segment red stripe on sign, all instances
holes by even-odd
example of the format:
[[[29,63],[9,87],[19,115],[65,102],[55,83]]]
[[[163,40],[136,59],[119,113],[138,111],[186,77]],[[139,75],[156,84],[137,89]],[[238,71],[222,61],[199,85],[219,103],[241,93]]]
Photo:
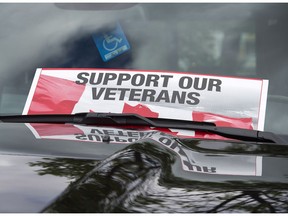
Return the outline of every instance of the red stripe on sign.
[[[37,84],[34,95],[32,99],[31,104],[28,111],[28,114],[71,114],[75,106],[78,102],[84,91],[86,85],[80,85],[68,80],[63,79],[44,75],[41,75]]]
[[[210,113],[193,111],[192,114],[192,119],[195,121],[201,121],[212,122],[216,124],[218,126],[228,127],[232,127],[248,129],[253,129],[252,124],[252,118],[235,118],[229,117],[222,115],[214,114]]]
[[[230,138],[222,137],[222,136],[210,133],[206,132],[208,133],[197,131],[195,131],[195,135],[194,138],[201,139],[205,139],[220,140],[231,140]]]
[[[252,118],[235,118],[229,117],[222,115],[215,114],[203,112],[197,112],[193,111],[192,116],[193,120],[196,121],[201,121],[212,122],[216,124],[216,126],[231,127],[247,129],[253,129],[252,124]],[[195,132],[195,138],[215,139],[226,140],[231,140],[229,139],[215,134],[196,131]]]
[[[135,106],[132,106],[126,103],[125,103],[123,108],[122,113],[131,113],[138,114],[145,117],[158,118],[159,114],[157,112],[153,112],[150,108],[142,104],[139,104]]]
[[[69,124],[40,124],[36,123],[38,124],[30,124],[37,132],[39,136],[45,136],[64,135],[68,135],[79,134],[83,134],[83,131],[73,125]]]

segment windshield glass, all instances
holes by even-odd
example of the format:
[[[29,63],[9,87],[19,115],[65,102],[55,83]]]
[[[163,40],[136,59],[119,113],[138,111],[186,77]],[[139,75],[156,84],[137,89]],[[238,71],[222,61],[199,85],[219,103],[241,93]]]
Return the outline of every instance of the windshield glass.
[[[1,61],[0,68],[0,111],[1,115],[16,114],[22,113],[37,68],[111,68],[141,70],[162,70],[238,77],[268,79],[269,84],[265,124],[265,130],[283,134],[288,134],[286,130],[288,123],[288,87],[285,82],[288,78],[288,51],[287,47],[288,31],[288,4],[219,4],[201,3],[181,4],[113,4],[45,3],[37,4],[1,3],[0,8],[0,57]],[[126,38],[124,42],[119,39],[105,37],[107,43],[102,46],[112,50],[114,45],[121,42],[125,43],[120,53],[105,55],[97,45],[97,34],[108,31],[119,27]]]

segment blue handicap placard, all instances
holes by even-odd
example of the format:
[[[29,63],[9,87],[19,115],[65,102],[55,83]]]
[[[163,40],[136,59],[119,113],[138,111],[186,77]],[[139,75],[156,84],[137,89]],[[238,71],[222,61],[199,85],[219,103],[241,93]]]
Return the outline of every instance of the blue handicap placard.
[[[95,44],[98,49],[100,54],[103,61],[106,62],[127,51],[131,48],[128,41],[119,23],[117,23],[116,27],[113,29],[108,31],[95,34],[92,35]]]

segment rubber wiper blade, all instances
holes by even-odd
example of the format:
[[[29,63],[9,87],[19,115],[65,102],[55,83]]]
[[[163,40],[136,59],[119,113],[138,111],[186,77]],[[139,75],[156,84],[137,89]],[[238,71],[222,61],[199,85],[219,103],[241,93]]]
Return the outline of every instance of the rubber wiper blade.
[[[0,122],[21,123],[68,123],[75,124],[98,125],[109,125],[113,126],[117,125],[121,126],[126,125],[147,126],[156,127],[165,127],[173,125],[177,128],[181,128],[184,129],[188,127],[192,124],[198,126],[217,126],[213,123],[207,122],[202,122],[179,120],[170,119],[154,118],[149,118],[141,116],[137,114],[129,114],[107,113],[79,113],[75,114],[58,114],[24,115],[0,116]]]
[[[228,138],[245,141],[261,142],[270,143],[284,144],[287,142],[272,132],[267,132],[237,128],[225,127],[221,127],[217,126],[213,123],[209,122],[200,122],[194,121],[180,120],[157,118],[149,118],[134,114],[103,113],[78,113],[76,114],[42,115],[26,115],[4,116],[0,116],[0,121],[4,122],[25,123],[65,123],[78,124],[93,125],[102,126],[106,125],[111,126],[147,126],[161,128],[169,128],[191,130],[206,132],[216,134]]]
[[[79,119],[79,124],[94,124],[100,122],[104,125],[130,125],[149,126],[161,128],[169,128],[180,129],[193,130],[212,133],[228,138],[240,140],[245,141],[262,142],[271,143],[276,143],[280,144],[287,143],[282,138],[271,132],[266,132],[246,129],[226,127],[220,127],[215,125],[217,124],[210,122],[202,122],[182,120],[167,119],[157,118],[149,118],[145,117],[135,114],[126,114],[104,113],[87,113],[85,119]]]

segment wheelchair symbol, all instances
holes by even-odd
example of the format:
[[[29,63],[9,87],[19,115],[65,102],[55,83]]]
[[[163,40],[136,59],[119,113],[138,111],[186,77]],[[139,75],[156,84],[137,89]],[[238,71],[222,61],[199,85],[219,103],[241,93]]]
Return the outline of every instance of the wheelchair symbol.
[[[104,34],[103,37],[104,35],[103,45],[104,49],[108,51],[111,51],[115,50],[118,46],[118,44],[122,42],[122,38],[118,38],[113,35]]]

